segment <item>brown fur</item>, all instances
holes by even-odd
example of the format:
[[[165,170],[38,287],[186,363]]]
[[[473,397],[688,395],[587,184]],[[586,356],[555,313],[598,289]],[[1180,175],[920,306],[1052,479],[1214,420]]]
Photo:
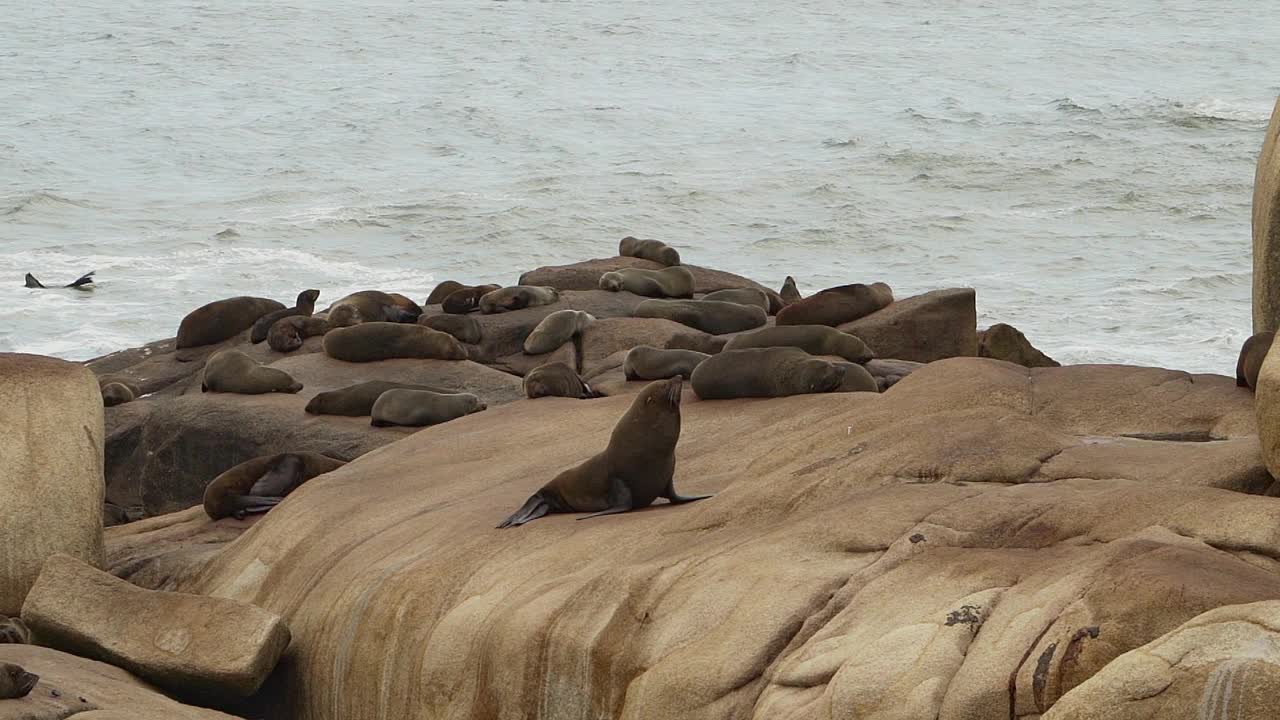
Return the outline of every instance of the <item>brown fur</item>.
[[[554,362],[538,366],[524,376],[523,387],[528,398],[533,399],[544,397],[563,397],[581,399],[600,397],[568,364],[561,362]]]
[[[462,360],[468,357],[465,349],[453,336],[420,325],[385,322],[372,322],[332,330],[325,335],[323,343],[326,354],[332,358],[349,362],[367,362],[397,358],[409,358]]]
[[[852,363],[865,363],[875,356],[863,341],[855,336],[824,325],[788,325],[775,327],[768,327],[734,336],[725,345],[724,350],[766,347],[797,347],[812,355],[833,355],[842,357]]]
[[[1274,341],[1275,332],[1264,332],[1253,335],[1244,342],[1239,355],[1236,370],[1237,386],[1250,388],[1256,390],[1258,376],[1264,361]]]
[[[0,644],[31,644],[31,632],[24,622],[18,617],[5,618],[0,615]]]
[[[840,387],[845,373],[844,368],[831,362],[815,358],[802,350],[790,347],[770,347],[724,351],[704,361],[693,371],[691,383],[697,396],[704,400],[752,397],[781,397],[800,394],[830,392]]]
[[[303,345],[305,338],[323,335],[328,331],[329,325],[326,319],[307,316],[293,316],[284,318],[273,323],[267,335],[267,342],[269,347],[276,352],[286,353],[294,351]]]
[[[335,390],[320,393],[311,399],[305,409],[308,414],[348,416],[369,416],[375,403],[382,393],[392,389],[424,390],[443,393],[447,391],[435,387],[379,380],[375,380],[356,384]]]
[[[787,276],[779,294],[784,304],[789,305],[801,301],[803,297],[798,290],[795,280],[792,276]]]
[[[255,344],[260,343],[267,339],[269,331],[274,323],[284,318],[294,316],[310,316],[314,313],[315,303],[321,291],[314,289],[309,289],[301,292],[297,297],[295,306],[272,312],[258,319],[251,328],[250,341]]]
[[[425,315],[419,318],[417,323],[435,330],[448,333],[461,342],[469,344],[477,344],[481,342],[483,336],[481,324],[473,317],[467,315],[451,314],[442,314],[429,316]]]
[[[579,334],[596,319],[587,312],[575,310],[561,310],[552,313],[545,317],[526,338],[523,344],[523,353],[531,355],[539,355],[552,352]]]
[[[709,293],[700,298],[700,300],[736,303],[736,304],[757,306],[769,313],[772,309],[772,304],[769,295],[763,291],[753,288],[734,288],[720,290]]]
[[[692,298],[694,289],[694,277],[688,269],[680,266],[674,266],[658,270],[650,270],[638,268],[624,268],[616,271],[603,273],[599,282],[599,288],[606,291],[619,292],[624,291],[647,297],[660,298]]]
[[[484,314],[492,314],[557,303],[560,298],[559,290],[551,287],[535,286],[522,286],[518,285],[495,290],[480,297],[479,302],[480,311]]]
[[[464,284],[451,280],[447,280],[438,284],[431,292],[425,301],[423,305],[430,305],[443,303],[444,299],[454,292],[467,288]]]
[[[487,405],[474,394],[466,393],[439,393],[425,390],[391,389],[381,394],[375,402],[371,411],[371,425],[376,427],[393,426],[423,427],[444,423],[466,415],[487,409]]]
[[[196,309],[184,317],[177,332],[176,349],[181,349],[223,342],[252,327],[257,320],[268,313],[284,309],[283,304],[271,299],[246,296],[239,296],[209,303]]]
[[[15,699],[25,697],[39,683],[39,676],[25,671],[21,666],[10,663],[0,663],[0,700]],[[24,715],[16,715],[20,717]]]
[[[619,244],[619,255],[624,256],[645,259],[669,266],[681,266],[681,259],[677,250],[657,240],[644,240],[629,236],[622,239]]]
[[[479,286],[465,287],[452,293],[442,301],[442,312],[453,314],[465,314],[480,308],[480,298],[489,293],[501,289],[501,285],[488,284]]]
[[[672,300],[650,299],[639,304],[633,313],[634,317],[660,318],[674,321],[714,335],[750,330],[765,325],[767,320],[766,312],[758,307],[715,301],[693,300]]]
[[[104,407],[111,407],[130,402],[142,394],[137,386],[131,382],[122,379],[118,379],[101,385],[101,391],[103,399]]]
[[[204,370],[201,388],[202,392],[220,392],[240,394],[262,394],[275,392],[296,393],[304,387],[285,372],[277,369],[261,365],[239,350],[227,349],[214,354],[207,362]]]
[[[271,472],[276,471],[286,456],[290,456],[301,465],[301,472],[297,474],[295,483],[282,494],[271,497],[283,497],[303,483],[317,476],[342,467],[346,462],[315,453],[302,452],[278,454],[258,457],[241,463],[221,473],[206,486],[203,501],[204,508],[209,517],[215,520],[235,515],[244,508],[237,498],[252,497],[251,492],[256,484]]]
[[[875,283],[871,285],[854,284],[827,289],[807,298],[788,305],[777,313],[776,325],[818,325],[835,326],[867,316],[885,307],[894,301],[891,289],[883,283]]]
[[[678,376],[689,379],[697,366],[710,357],[710,354],[684,349],[660,349],[642,344],[631,349],[625,357],[623,368],[626,380],[660,380]]]

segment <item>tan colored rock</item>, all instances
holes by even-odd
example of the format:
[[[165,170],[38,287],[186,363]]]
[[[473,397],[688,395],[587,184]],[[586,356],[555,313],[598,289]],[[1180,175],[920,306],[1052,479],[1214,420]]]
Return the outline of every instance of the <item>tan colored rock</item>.
[[[675,321],[658,318],[640,318],[628,317],[598,320],[583,331],[581,338],[583,352],[582,367],[584,376],[595,372],[611,356],[620,352],[624,353],[637,346],[646,345],[662,348],[675,339],[689,336],[699,339],[713,337]],[[688,342],[698,342],[690,338]]]
[[[0,616],[17,614],[46,557],[55,553],[68,553],[100,567],[103,559],[103,458],[104,434],[102,397],[94,375],[79,364],[36,355],[0,353],[0,510]]]
[[[179,593],[145,590],[67,556],[57,555],[50,557],[22,607],[22,617],[43,644],[118,666],[184,697],[220,698],[225,695],[248,697],[257,691],[290,643],[290,631],[278,615],[243,602]]]
[[[1252,295],[1253,333],[1280,330],[1280,99],[1278,99],[1267,130],[1256,168],[1252,206],[1252,248],[1253,270]]]
[[[1280,352],[1268,351],[1257,377],[1257,384],[1254,390],[1254,401],[1258,433],[1266,466],[1273,476],[1280,477]],[[1240,392],[1247,392],[1247,388],[1240,388]],[[1275,351],[1275,341],[1271,348]]]
[[[978,333],[979,343],[978,356],[1011,362],[1027,367],[1057,367],[1061,365],[1033,346],[1023,333],[1009,324],[998,323]]]
[[[977,320],[974,289],[963,288],[934,291],[896,301],[868,316],[838,326],[840,330],[856,335],[865,342],[877,356],[926,363],[950,357],[972,357],[978,355]]]
[[[551,352],[534,355],[528,355],[523,352],[505,356],[490,364],[493,369],[516,376],[523,377],[535,368],[547,363],[562,362],[576,371],[581,367],[581,360],[577,344],[579,339],[573,338]]]
[[[226,545],[237,538],[261,519],[264,515],[251,515],[242,520],[227,518],[215,521],[209,518],[201,505],[184,510],[105,529],[106,558],[105,569],[112,574],[145,589],[174,591],[187,582],[222,551]]]

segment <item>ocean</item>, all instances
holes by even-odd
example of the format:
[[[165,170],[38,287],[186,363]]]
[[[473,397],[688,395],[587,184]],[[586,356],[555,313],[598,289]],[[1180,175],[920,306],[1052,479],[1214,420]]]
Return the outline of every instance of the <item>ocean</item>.
[[[0,349],[83,359],[173,335],[183,314],[208,301],[240,294],[269,296],[289,304],[300,289],[319,288],[322,305],[350,291],[375,287],[421,299],[442,279],[509,284],[532,267],[613,255],[623,235],[659,238],[679,248],[686,262],[738,272],[774,287],[793,274],[804,293],[847,282],[887,281],[899,297],[941,287],[976,287],[981,325],[1008,321],[1062,363],[1121,362],[1232,375],[1239,344],[1250,334],[1250,205],[1255,162],[1280,84],[1280,5],[1232,0],[963,0],[778,0],[491,2],[92,0],[0,2],[0,299]],[[24,272],[61,285],[96,269],[95,292],[24,289]]]

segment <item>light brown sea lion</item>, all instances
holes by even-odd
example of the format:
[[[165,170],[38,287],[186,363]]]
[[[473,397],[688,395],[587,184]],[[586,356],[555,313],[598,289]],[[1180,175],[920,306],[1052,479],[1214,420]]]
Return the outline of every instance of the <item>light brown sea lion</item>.
[[[681,264],[681,260],[678,251],[662,242],[650,239],[644,240],[629,236],[623,238],[619,244],[619,255],[650,260],[668,266],[677,266]]]
[[[698,332],[696,333],[683,333],[672,336],[664,345],[664,349],[677,349],[692,350],[710,355],[716,354],[722,351],[730,338],[723,336],[717,336]]]
[[[215,353],[207,362],[204,369],[201,388],[202,392],[218,392],[242,394],[261,394],[274,392],[295,393],[302,390],[303,384],[296,382],[287,372],[261,365],[244,353],[233,349],[227,349]]]
[[[711,356],[708,354],[691,350],[673,349],[661,349],[646,345],[633,347],[626,355],[623,366],[626,379],[630,381],[639,380],[659,380],[678,376],[689,379],[697,366]]]
[[[413,323],[421,313],[420,307],[414,312],[416,305],[402,295],[392,294],[374,290],[357,291],[334,302],[328,310],[328,322],[332,328],[347,327],[370,322],[392,322]]]
[[[272,299],[246,296],[239,296],[209,303],[196,309],[184,317],[177,332],[176,349],[181,349],[218,343],[227,340],[252,327],[257,320],[268,313],[284,309],[284,305]]]
[[[373,405],[370,424],[376,427],[395,426],[421,427],[441,424],[460,417],[487,409],[487,404],[474,394],[466,393],[439,393],[423,390],[391,389],[381,394]]]
[[[800,394],[832,392],[841,386],[846,369],[835,363],[815,358],[802,350],[791,347],[770,347],[724,351],[707,359],[694,370],[691,381],[695,393],[704,400],[750,397],[781,397]]]
[[[6,618],[0,615],[0,644],[30,644],[31,640],[31,634],[29,629],[23,621],[18,617],[14,617]]]
[[[10,663],[0,663],[0,700],[15,699],[22,698],[29,694],[39,681],[39,676],[24,670],[21,666]]]
[[[804,299],[798,290],[796,282],[792,276],[787,276],[784,281],[783,285],[779,294],[786,306]]]
[[[824,325],[788,325],[786,326],[768,327],[731,337],[723,349],[728,350],[762,347],[797,347],[812,355],[833,355],[841,357],[852,363],[864,363],[874,358],[873,353],[863,341],[855,336]]]
[[[278,320],[270,327],[267,337],[268,346],[274,351],[284,353],[292,352],[303,345],[305,338],[323,335],[327,332],[330,326],[326,319],[308,316],[292,316]]]
[[[562,362],[554,362],[538,366],[524,376],[523,387],[528,398],[533,399],[544,397],[563,397],[581,399],[602,397],[594,390],[568,365]]]
[[[628,410],[614,427],[608,445],[602,452],[559,474],[530,497],[522,507],[500,524],[499,528],[518,526],[550,513],[592,512],[583,519],[624,512],[649,506],[658,497],[666,497],[672,505],[707,498],[712,495],[680,496],[674,489],[675,450],[680,434],[680,409],[682,381],[679,377],[652,383],[640,391]]]
[[[461,342],[471,344],[479,344],[482,338],[482,329],[480,323],[473,317],[466,315],[448,313],[430,316],[424,315],[418,319],[418,324],[449,334]]]
[[[694,277],[688,269],[680,266],[674,266],[658,270],[650,270],[639,268],[625,268],[602,274],[598,284],[600,289],[613,292],[627,291],[637,295],[656,298],[691,298],[694,290]]]
[[[729,302],[744,305],[751,305],[760,307],[768,313],[771,311],[771,304],[769,295],[763,291],[753,288],[734,288],[718,290],[707,294],[699,299],[707,301]]]
[[[1256,391],[1257,380],[1261,367],[1274,341],[1275,332],[1261,332],[1253,335],[1243,343],[1238,359],[1236,370],[1236,384],[1240,387],[1246,387]]]
[[[466,349],[452,336],[421,325],[386,322],[367,322],[353,326],[334,329],[325,334],[323,344],[325,353],[332,358],[349,362],[368,362],[397,358],[413,358],[455,360],[462,360],[468,357]]]
[[[634,317],[662,318],[678,322],[714,335],[743,331],[763,326],[768,322],[766,312],[758,307],[715,301],[650,299],[640,303],[633,312]]]
[[[250,337],[251,342],[255,344],[260,343],[267,339],[270,329],[275,322],[286,317],[297,316],[310,316],[314,313],[315,303],[319,296],[320,291],[316,289],[309,289],[301,292],[297,297],[295,306],[272,312],[260,317],[252,326]]]
[[[130,402],[142,394],[136,385],[123,379],[121,379],[106,383],[101,386],[104,407],[111,407]]]
[[[480,308],[480,298],[489,293],[501,289],[501,285],[491,284],[465,287],[452,293],[442,301],[442,312],[453,314],[465,314]]]
[[[447,280],[438,284],[431,292],[424,302],[424,305],[440,304],[452,293],[467,287],[463,284],[452,280]]]
[[[871,285],[855,284],[826,289],[807,298],[788,305],[780,310],[776,317],[776,325],[820,325],[835,326],[867,316],[885,307],[893,302],[892,290],[885,283],[875,283]]]
[[[556,288],[540,286],[522,286],[518,285],[495,290],[480,297],[479,306],[482,314],[492,314],[551,304],[560,300],[560,293]]]
[[[523,353],[531,355],[538,355],[552,352],[581,332],[595,320],[594,316],[582,311],[574,310],[560,310],[550,314],[541,321],[526,338],[523,344]]]
[[[851,362],[847,363],[837,363],[836,364],[844,369],[844,374],[840,385],[832,392],[880,392],[880,387],[877,380],[863,365]]]
[[[319,393],[308,402],[304,412],[320,415],[369,416],[374,404],[380,395],[388,390],[397,389],[422,390],[443,393],[449,392],[436,387],[379,380],[374,380],[356,384],[335,390]]]
[[[246,515],[267,512],[301,484],[315,477],[343,466],[346,462],[315,453],[303,452],[261,456],[241,463],[223,472],[207,485],[203,497],[203,506],[208,516],[215,520],[227,517],[242,518]]]

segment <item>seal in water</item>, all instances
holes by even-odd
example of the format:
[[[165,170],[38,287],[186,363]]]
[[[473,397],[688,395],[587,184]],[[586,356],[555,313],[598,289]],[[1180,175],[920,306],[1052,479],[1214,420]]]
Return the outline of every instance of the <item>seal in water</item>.
[[[196,309],[184,317],[177,332],[176,349],[182,349],[218,343],[234,337],[243,331],[251,328],[258,319],[267,314],[284,308],[283,304],[271,299],[247,296],[239,296],[209,303]]]
[[[29,694],[39,681],[39,676],[24,670],[21,666],[10,663],[0,663],[0,700],[21,698]]]
[[[466,314],[480,307],[480,298],[489,293],[501,289],[501,285],[491,284],[467,287],[454,291],[441,302],[443,313],[456,314]]]
[[[629,381],[640,380],[660,380],[678,376],[689,379],[697,366],[710,357],[710,354],[684,349],[661,349],[646,345],[634,346],[626,355],[623,364],[625,378]]]
[[[265,513],[278,504],[289,494],[306,481],[343,466],[346,462],[315,453],[284,453],[251,459],[226,470],[208,484],[203,497],[203,506],[208,516],[215,520],[227,517],[242,519],[249,514]]]
[[[1239,353],[1236,371],[1236,384],[1240,387],[1246,387],[1256,391],[1257,380],[1261,367],[1274,341],[1275,332],[1262,332],[1252,336],[1245,341]]]
[[[420,427],[435,425],[487,409],[487,405],[475,395],[468,393],[439,393],[425,390],[391,389],[381,394],[375,402],[371,411],[371,425],[375,427],[397,426]]]
[[[265,315],[258,319],[251,328],[250,341],[255,344],[260,343],[267,339],[270,329],[275,322],[286,317],[297,316],[310,316],[314,313],[315,303],[321,291],[314,289],[309,289],[301,292],[297,297],[295,306],[272,312]]]
[[[494,314],[555,303],[561,298],[558,290],[552,287],[540,286],[522,286],[518,285],[495,290],[480,297],[479,306],[482,314]]]
[[[658,271],[638,268],[625,268],[602,274],[598,283],[600,289],[613,292],[627,291],[637,295],[656,298],[692,298],[694,289],[694,277],[688,269],[680,266],[671,266]]]
[[[873,353],[861,339],[853,335],[825,325],[786,325],[759,329],[731,337],[725,345],[724,350],[767,347],[797,347],[812,355],[832,355],[839,356],[852,363],[864,363],[874,358]]]
[[[92,290],[92,286],[95,281],[93,277],[96,271],[90,271],[73,282],[61,287],[61,289],[70,288],[85,291]],[[30,273],[25,274],[25,287],[35,289],[49,289]]]
[[[410,358],[456,360],[465,360],[468,356],[466,349],[451,335],[416,324],[384,322],[366,322],[354,326],[335,329],[325,334],[323,341],[324,352],[330,357],[349,362],[368,362],[397,358]]]
[[[282,370],[261,365],[244,353],[233,349],[226,349],[215,353],[207,362],[204,369],[201,387],[201,392],[219,392],[241,394],[262,394],[275,392],[296,393],[304,387]]]
[[[424,390],[441,393],[448,392],[435,387],[380,380],[373,380],[318,394],[310,400],[305,409],[308,414],[350,416],[369,416],[379,396],[390,389]]]
[[[523,387],[528,398],[533,399],[544,397],[563,397],[579,399],[586,399],[600,397],[569,365],[563,362],[552,362],[534,368],[523,378]]]
[[[682,264],[678,251],[660,241],[650,239],[644,240],[629,236],[623,238],[619,244],[619,256],[641,258],[669,266],[677,266]]]
[[[693,372],[691,382],[695,392],[702,400],[727,399],[750,397],[781,397],[801,394],[831,392],[841,387],[846,370],[840,365],[814,357],[800,349],[791,347],[770,347],[724,351],[705,360]]]
[[[580,333],[595,320],[594,316],[580,310],[560,310],[547,315],[526,338],[523,344],[523,353],[530,355],[538,355],[552,352]]]
[[[681,496],[674,490],[675,449],[680,435],[680,409],[682,381],[679,377],[652,383],[643,389],[614,428],[605,450],[576,466],[562,472],[529,498],[521,508],[496,527],[503,528],[521,525],[550,513],[592,512],[583,519],[624,512],[648,506],[659,497],[666,497],[672,505],[708,498],[712,495]]]

